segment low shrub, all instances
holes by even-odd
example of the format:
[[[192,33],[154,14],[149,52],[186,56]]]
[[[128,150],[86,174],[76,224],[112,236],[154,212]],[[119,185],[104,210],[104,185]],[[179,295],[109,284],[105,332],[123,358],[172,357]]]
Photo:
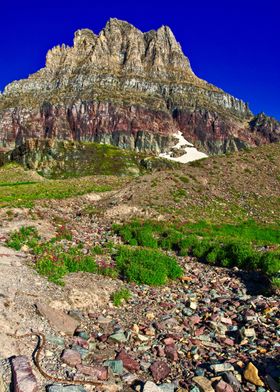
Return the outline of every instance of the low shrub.
[[[118,290],[111,295],[111,298],[113,302],[114,306],[118,307],[122,305],[123,301],[127,301],[126,302],[131,298],[131,294],[129,290],[125,288]]]
[[[182,269],[177,263],[176,259],[169,256],[160,251],[154,249],[134,248],[126,246],[121,246],[116,256],[116,266],[122,276],[128,280],[140,284],[144,284],[156,286],[162,285],[166,283],[168,279],[175,279],[182,276]]]
[[[36,228],[32,226],[24,227],[23,225],[18,231],[14,231],[10,236],[9,240],[7,242],[7,246],[8,246],[16,250],[20,250],[23,245],[27,245],[29,248],[33,248],[37,245],[39,240],[40,240],[40,237]]]
[[[259,266],[262,271],[269,276],[277,275],[280,271],[280,254],[275,252],[266,252],[261,255],[260,259]]]

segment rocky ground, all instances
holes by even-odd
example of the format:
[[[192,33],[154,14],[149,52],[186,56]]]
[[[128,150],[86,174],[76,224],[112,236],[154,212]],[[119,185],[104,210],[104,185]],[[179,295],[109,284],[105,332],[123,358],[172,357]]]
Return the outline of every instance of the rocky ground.
[[[1,209],[0,246],[0,391],[16,390],[24,392],[35,391],[69,392],[82,391],[185,391],[200,392],[279,391],[280,325],[280,303],[279,296],[264,297],[262,293],[264,282],[260,282],[257,274],[249,275],[237,270],[222,269],[200,264],[188,257],[179,259],[184,271],[183,279],[160,289],[135,285],[91,274],[79,273],[66,276],[64,288],[51,283],[36,273],[32,267],[32,257],[26,248],[18,252],[5,247],[5,243],[10,232],[23,225],[34,225],[46,240],[53,236],[58,226],[63,224],[72,230],[73,242],[82,241],[89,246],[118,240],[110,231],[110,219],[115,218],[113,205],[109,213],[101,218],[96,212],[89,213],[88,204],[97,202],[100,196],[91,195],[73,199],[37,203],[32,213],[26,209]],[[47,379],[40,374],[32,359],[32,353],[37,343],[35,337],[15,338],[32,331],[42,333],[47,338],[40,355],[40,366],[53,379]],[[120,287],[127,287],[132,294],[130,300],[118,308],[113,305],[110,298],[111,294]],[[70,384],[58,382],[54,379],[69,380]],[[94,386],[86,381],[97,381],[101,384]],[[77,385],[77,380],[82,380],[82,385]],[[126,213],[134,213],[127,207]]]

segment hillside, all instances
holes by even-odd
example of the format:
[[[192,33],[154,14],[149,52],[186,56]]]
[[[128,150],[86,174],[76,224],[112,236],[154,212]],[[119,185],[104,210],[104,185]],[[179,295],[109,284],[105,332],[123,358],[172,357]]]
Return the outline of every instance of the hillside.
[[[214,391],[255,390],[261,386],[272,392],[277,391],[279,378],[279,271],[280,267],[279,206],[279,166],[280,144],[274,143],[249,150],[167,167],[162,166],[147,174],[123,176],[94,175],[79,177],[77,172],[64,179],[48,179],[15,163],[0,167],[0,388],[5,392],[16,386],[25,392],[34,391],[139,391]],[[42,348],[37,352],[35,364],[31,366],[36,334]],[[120,154],[121,150],[113,148],[114,154]],[[28,377],[28,389],[24,381]]]

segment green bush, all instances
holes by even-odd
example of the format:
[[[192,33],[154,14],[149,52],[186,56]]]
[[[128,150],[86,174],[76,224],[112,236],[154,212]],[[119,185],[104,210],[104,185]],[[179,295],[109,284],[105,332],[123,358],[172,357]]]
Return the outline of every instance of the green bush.
[[[204,221],[179,227],[162,225],[150,221],[142,223],[138,221],[132,222],[123,226],[118,226],[115,231],[121,236],[125,243],[132,245],[146,246],[155,249],[171,250],[180,256],[193,255],[199,260],[210,264],[230,268],[236,266],[241,269],[250,270],[259,270],[271,278],[276,275],[280,269],[279,253],[270,251],[268,252],[258,251],[257,246],[263,246],[271,244],[280,245],[280,233],[279,226],[275,225],[259,225],[252,220],[235,225],[226,224],[218,225],[213,225]],[[141,271],[141,279],[144,280],[145,271]],[[151,278],[145,277],[147,280],[156,278]]]
[[[129,281],[132,281],[138,284],[144,284],[157,286],[165,284],[168,279],[175,279],[182,276],[182,269],[177,263],[176,259],[168,256],[162,252],[154,249],[133,248],[125,246],[121,246],[116,257],[116,266],[122,276]]]
[[[280,254],[279,254],[272,252],[266,252],[261,256],[259,265],[261,270],[266,274],[269,276],[277,275],[280,271]]]
[[[22,226],[19,230],[12,233],[11,234],[9,239],[7,242],[7,246],[8,246],[16,250],[20,250],[23,245],[27,245],[30,248],[34,248],[37,244],[40,238],[40,237],[36,228],[31,226],[26,227]]]

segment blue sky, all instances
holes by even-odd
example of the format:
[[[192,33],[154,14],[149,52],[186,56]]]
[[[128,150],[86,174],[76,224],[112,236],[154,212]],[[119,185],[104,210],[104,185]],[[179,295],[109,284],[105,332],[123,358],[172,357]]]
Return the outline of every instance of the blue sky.
[[[102,29],[109,18],[114,17],[130,22],[143,31],[157,28],[163,25],[169,25],[189,58],[193,69],[197,75],[249,103],[251,109],[256,113],[263,111],[280,119],[280,7],[275,0],[258,1],[202,0],[168,2],[148,0],[130,1],[61,0],[35,1],[9,1],[2,0],[0,18],[0,48],[1,52],[0,69],[0,91],[11,81],[25,77],[44,66],[46,51],[55,45],[63,43],[72,44],[75,29],[87,27],[97,33]]]

